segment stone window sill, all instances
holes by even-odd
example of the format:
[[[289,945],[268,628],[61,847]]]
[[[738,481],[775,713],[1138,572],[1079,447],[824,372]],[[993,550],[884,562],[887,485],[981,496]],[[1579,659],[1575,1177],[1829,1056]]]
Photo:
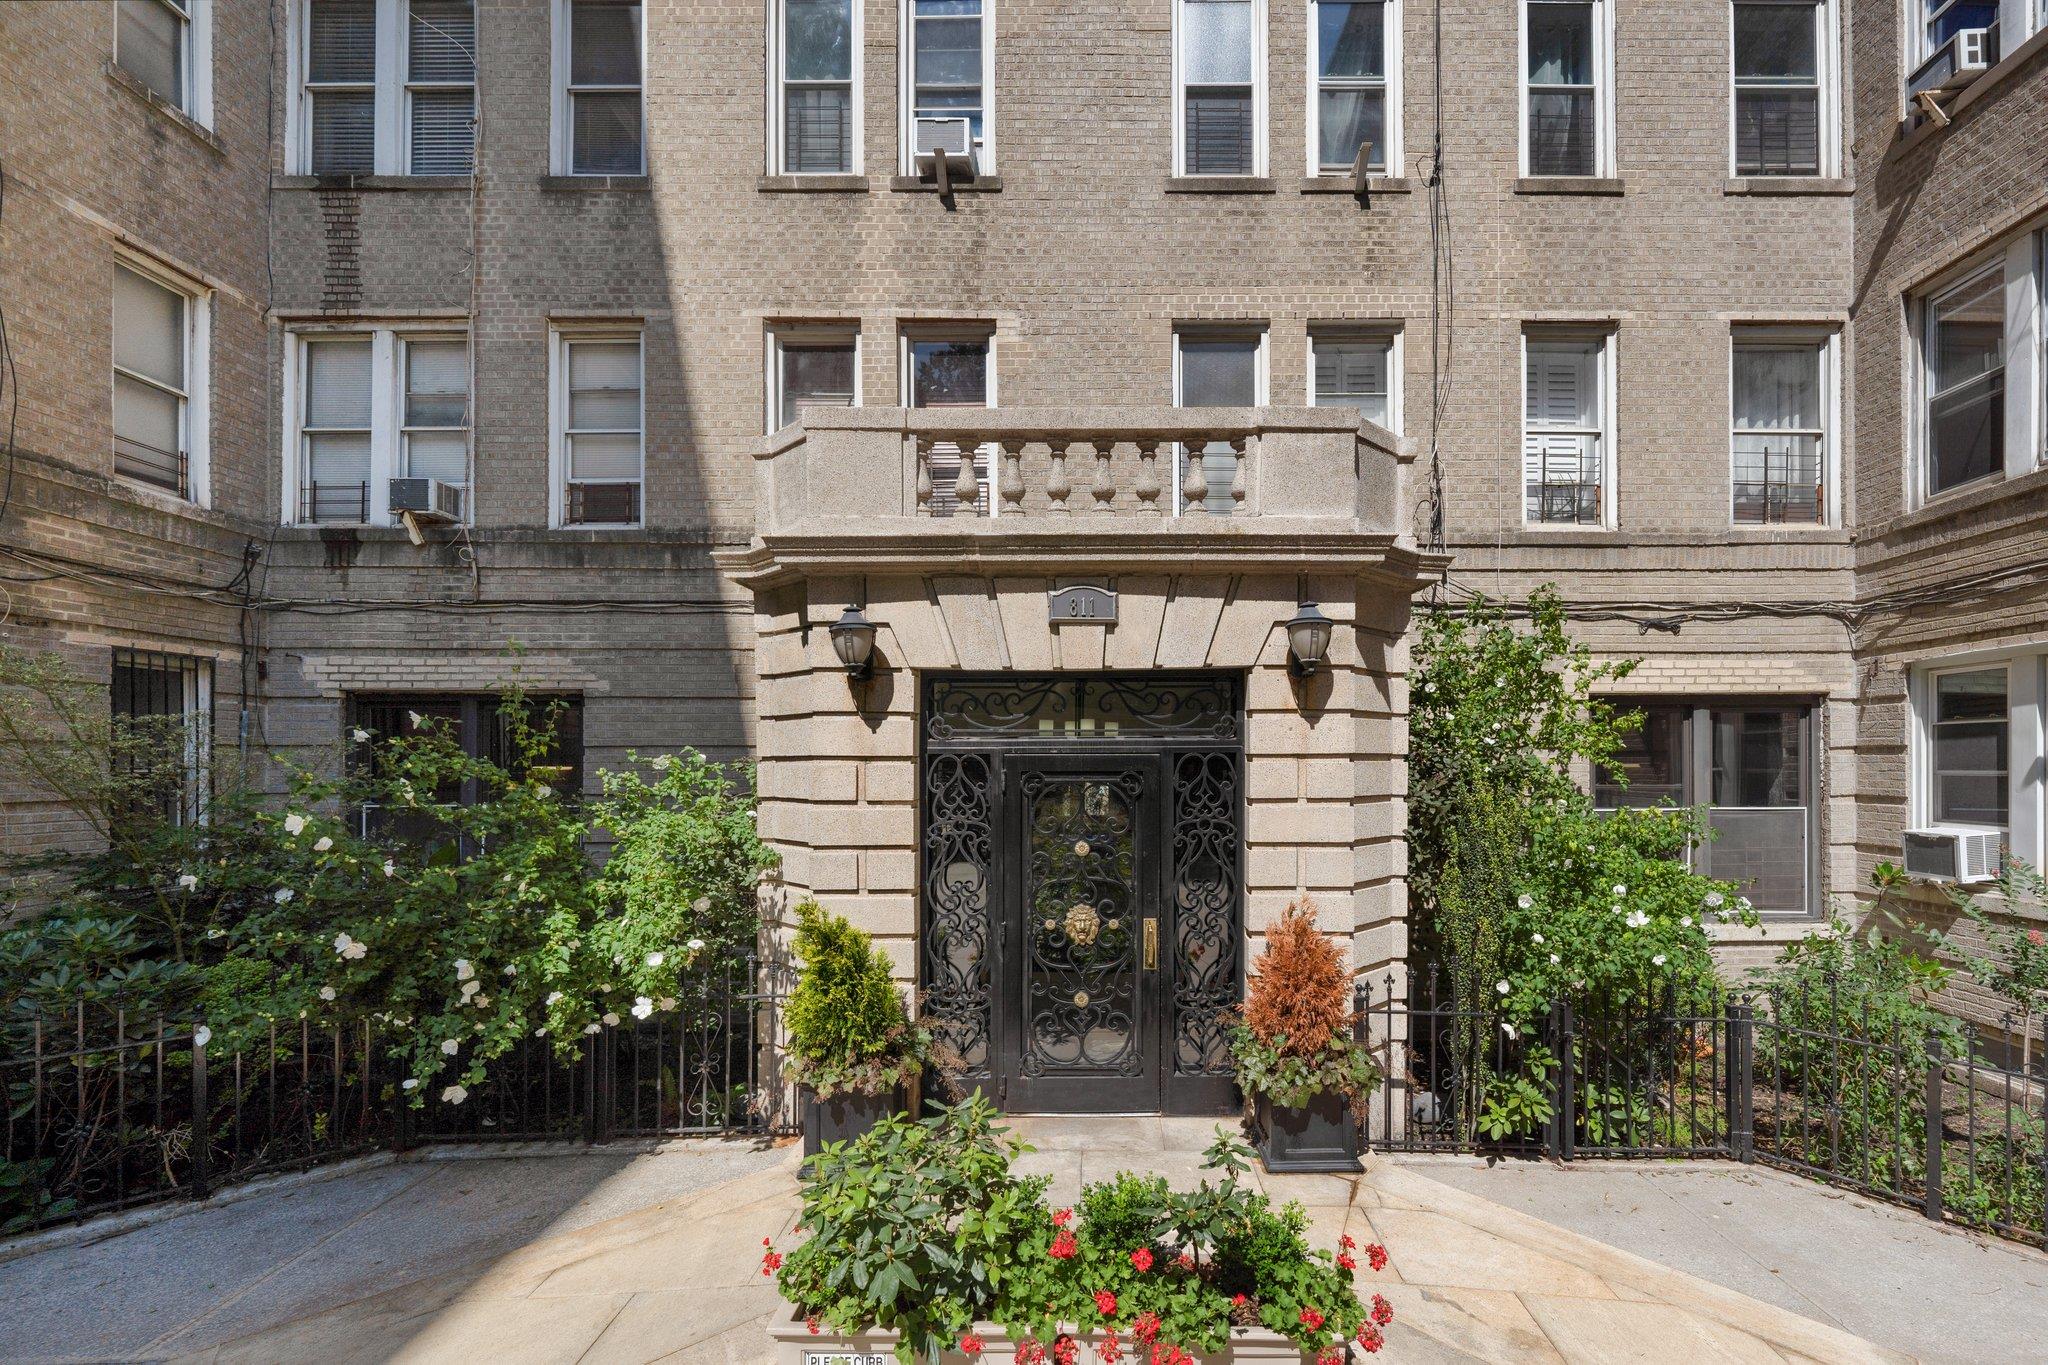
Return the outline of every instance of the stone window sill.
[[[618,192],[646,193],[650,185],[650,178],[646,175],[551,175],[540,177],[539,186],[543,192],[560,193],[585,193]]]
[[[1248,176],[1167,176],[1163,182],[1166,193],[1211,194],[1273,194],[1277,188],[1272,177]]]
[[[1356,195],[1356,190],[1348,176],[1320,176],[1303,179],[1299,185],[1299,193],[1306,194]],[[1408,194],[1414,191],[1414,183],[1410,178],[1376,175],[1368,177],[1367,195],[1390,194]]]
[[[759,178],[758,191],[765,193],[867,193],[870,187],[869,179],[865,175],[843,174],[820,174],[816,175],[764,175]]]
[[[1562,176],[1519,177],[1515,182],[1514,192],[1519,195],[1552,195],[1619,196],[1624,193],[1624,182],[1618,177]]]
[[[2017,475],[1990,478],[1927,497],[1916,507],[1870,529],[1868,538],[1875,539],[1911,530],[1960,514],[1984,511],[2003,502],[2048,490],[2048,468],[2040,468]]]
[[[406,176],[339,174],[315,175],[275,175],[272,180],[272,188],[279,190],[349,190],[378,192],[403,191],[469,191],[474,183],[469,176]]]
[[[167,101],[154,90],[110,59],[103,66],[104,73],[112,84],[141,101],[159,116],[215,153],[223,156],[227,154],[225,146],[214,132],[181,109]]]
[[[1854,180],[1845,178],[1788,176],[1746,176],[1729,178],[1724,184],[1723,194],[1734,196],[1842,197],[1854,195],[1855,189]]]
[[[956,180],[949,182],[949,194],[998,193],[1004,188],[1001,176],[992,174],[979,176],[971,181]],[[937,181],[917,176],[895,175],[889,181],[889,191],[899,193],[938,193]]]

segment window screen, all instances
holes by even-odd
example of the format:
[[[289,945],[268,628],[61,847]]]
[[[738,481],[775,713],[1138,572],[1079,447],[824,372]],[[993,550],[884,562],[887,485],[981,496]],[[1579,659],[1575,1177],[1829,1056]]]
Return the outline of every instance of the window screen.
[[[1815,175],[1820,169],[1821,90],[1820,85],[1821,32],[1825,6],[1808,0],[1768,0],[1767,4],[1740,0],[1733,5],[1736,171],[1742,175]]]
[[[371,447],[371,340],[366,337],[309,339],[303,346],[301,520],[312,522],[359,522],[368,520]]]

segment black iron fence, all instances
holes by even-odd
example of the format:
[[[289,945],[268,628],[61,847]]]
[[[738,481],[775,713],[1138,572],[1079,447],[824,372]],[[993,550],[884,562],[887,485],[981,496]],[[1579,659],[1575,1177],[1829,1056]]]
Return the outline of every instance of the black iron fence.
[[[1561,1159],[1718,1157],[1766,1164],[1922,1210],[1928,1215],[2048,1246],[2048,1060],[2048,1021],[2028,1063],[1988,1061],[1955,1024],[1919,1029],[1840,998],[1713,991],[1691,998],[1666,983],[1650,983],[1617,1002],[1555,1000],[1539,1024],[1517,1023],[1480,989],[1457,989],[1454,974],[1433,967],[1356,990],[1357,1037],[1374,1051],[1388,1079],[1359,1111],[1363,1140],[1370,1149],[1406,1152],[1508,1153]]]
[[[0,1145],[0,1233],[12,1233],[175,1198],[204,1198],[223,1184],[380,1150],[444,1142],[585,1141],[723,1134],[769,1135],[794,1130],[794,1103],[770,1050],[789,985],[786,968],[747,959],[678,983],[672,1007],[599,1027],[565,1054],[545,1038],[530,1038],[488,1066],[486,1077],[457,1103],[443,1099],[436,1081],[416,1105],[388,1036],[372,1022],[275,1024],[252,1037],[216,1039],[207,1027],[154,1015],[138,1019],[117,1004],[78,1002],[62,1014],[23,1017],[0,1028],[0,1091],[7,1101]]]

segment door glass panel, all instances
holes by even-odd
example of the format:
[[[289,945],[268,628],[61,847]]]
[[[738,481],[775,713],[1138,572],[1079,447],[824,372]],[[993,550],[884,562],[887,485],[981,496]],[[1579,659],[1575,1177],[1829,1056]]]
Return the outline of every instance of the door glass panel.
[[[1138,1023],[1139,912],[1135,815],[1143,783],[1139,772],[1112,776],[1065,777],[1034,773],[1026,775],[1026,874],[1023,1047],[1022,1068],[1027,1076],[1079,1071],[1136,1075],[1146,1070]]]

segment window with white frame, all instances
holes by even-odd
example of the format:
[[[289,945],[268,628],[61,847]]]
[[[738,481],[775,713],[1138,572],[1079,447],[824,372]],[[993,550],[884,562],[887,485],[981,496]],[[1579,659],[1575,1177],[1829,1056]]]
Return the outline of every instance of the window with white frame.
[[[2006,367],[2005,266],[2001,259],[1927,300],[1925,307],[1925,464],[1927,493],[1935,494],[2002,474],[2005,466],[2006,402]]]
[[[911,408],[952,407],[981,408],[994,405],[993,340],[987,329],[965,331],[949,329],[937,332],[921,330],[904,334],[903,351],[906,397]],[[961,513],[956,491],[962,449],[954,442],[935,442],[928,458],[933,491],[926,510],[933,517],[949,517]],[[973,514],[989,515],[993,507],[990,492],[993,446],[983,444],[973,452],[980,490]]]
[[[1186,408],[1263,406],[1267,400],[1266,331],[1231,328],[1190,328],[1174,332],[1175,406]],[[1184,501],[1183,482],[1188,464],[1199,460],[1204,488],[1203,510],[1212,515],[1230,515],[1233,510],[1232,486],[1238,471],[1235,453],[1226,441],[1209,441],[1198,452],[1182,447],[1175,450],[1175,508],[1181,511]]]
[[[557,170],[569,175],[637,175],[645,173],[645,113],[643,71],[643,9],[637,0],[559,0]]]
[[[1390,430],[1398,430],[1395,409],[1396,387],[1393,377],[1395,345],[1393,335],[1345,331],[1311,333],[1310,400],[1313,406],[1349,406],[1358,408],[1365,417]]]
[[[916,173],[916,154],[941,129],[931,126],[935,121],[966,120],[977,172],[985,174],[993,170],[992,142],[993,46],[989,29],[991,0],[904,0],[907,31],[904,106],[909,112],[903,138],[903,173]]]
[[[1263,174],[1264,155],[1263,136],[1264,0],[1175,0],[1176,174],[1191,176],[1214,175],[1250,176]]]
[[[474,169],[476,106],[476,25],[474,0],[303,0],[301,42],[296,52],[300,96],[295,105],[297,169],[316,175],[469,175]]]
[[[1611,499],[1612,448],[1608,433],[1611,336],[1531,331],[1524,336],[1525,400],[1524,464],[1526,524],[1604,525]]]
[[[2005,832],[2010,829],[2011,724],[2010,665],[2002,662],[1989,666],[1931,673],[1928,677],[1926,723],[1928,784],[1926,811],[1935,823],[1986,826]]]
[[[858,331],[849,327],[772,328],[770,335],[768,426],[770,433],[797,421],[801,408],[808,406],[856,406],[860,403]]]
[[[118,475],[197,501],[194,451],[200,444],[194,399],[204,388],[203,349],[195,343],[202,300],[159,275],[145,272],[137,261],[115,264],[112,285],[113,465]]]
[[[860,9],[850,0],[776,0],[771,9],[774,21],[770,52],[777,137],[771,141],[771,171],[782,174],[853,174],[859,163],[860,119]]]
[[[1734,173],[1740,176],[1816,176],[1831,168],[1832,95],[1828,74],[1832,67],[1833,43],[1831,8],[1827,0],[1734,0],[1732,7],[1733,138]]]
[[[212,0],[119,0],[116,18],[115,63],[168,104],[202,123],[211,122],[210,37]]]
[[[642,491],[644,460],[643,344],[639,331],[610,330],[556,333],[554,461],[559,475],[558,520],[561,525],[640,525],[643,514]]]
[[[1829,470],[1833,455],[1828,437],[1834,403],[1832,339],[1802,337],[1769,329],[1738,329],[1733,336],[1731,363],[1731,451],[1732,515],[1735,524],[1820,525],[1829,521]]]
[[[461,333],[365,328],[295,334],[291,371],[291,434],[287,475],[288,517],[299,524],[386,524],[390,519],[388,488],[391,478],[432,478],[457,489],[465,518],[470,515],[470,372],[467,336]]]
[[[1398,0],[1310,0],[1312,89],[1309,115],[1312,175],[1341,173],[1354,169],[1360,146],[1368,147],[1368,168],[1384,172],[1392,163],[1392,142],[1399,129],[1393,78],[1398,68]]]
[[[1909,0],[1909,29],[1912,33],[1910,69],[1937,52],[1960,32],[1973,29],[1994,29],[1999,27],[2002,7],[1998,0]],[[1987,55],[1996,60],[1995,51]]]
[[[1598,176],[1606,173],[1607,79],[1608,49],[1604,0],[1524,0],[1522,26],[1524,54],[1523,171],[1528,176]]]

